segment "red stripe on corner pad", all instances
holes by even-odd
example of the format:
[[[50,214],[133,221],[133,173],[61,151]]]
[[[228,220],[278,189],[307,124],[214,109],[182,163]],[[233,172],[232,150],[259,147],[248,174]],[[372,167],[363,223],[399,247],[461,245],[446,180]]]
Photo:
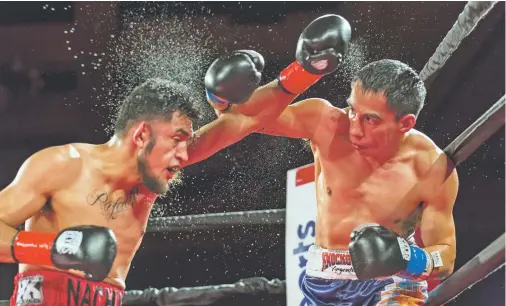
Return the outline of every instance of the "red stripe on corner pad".
[[[314,164],[313,164],[297,169],[296,174],[296,180],[295,184],[296,186],[300,186],[305,184],[310,183],[315,181],[314,174]]]

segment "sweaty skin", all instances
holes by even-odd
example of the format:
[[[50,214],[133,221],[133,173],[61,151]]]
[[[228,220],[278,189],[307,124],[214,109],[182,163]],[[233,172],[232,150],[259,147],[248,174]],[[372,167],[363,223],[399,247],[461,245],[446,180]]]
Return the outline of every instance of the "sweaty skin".
[[[107,162],[108,147],[84,144],[69,144],[63,146],[49,148],[37,153],[27,161],[17,180],[25,182],[12,184],[0,194],[2,205],[1,219],[13,227],[21,224],[26,217],[30,217],[25,224],[26,231],[41,232],[58,232],[67,227],[90,224],[108,227],[115,233],[118,243],[117,256],[106,282],[124,289],[126,276],[132,259],[139,246],[145,230],[149,213],[155,198],[141,183],[129,189],[124,189],[114,183],[110,174],[102,168]],[[58,270],[53,267],[20,264],[20,272],[37,269],[45,269]],[[73,274],[82,275],[79,271],[69,271]],[[9,240],[2,239],[3,244]]]
[[[197,162],[240,140],[258,128],[261,121],[270,120],[280,115],[284,108],[294,100],[296,95],[287,94],[278,88],[276,80],[256,90],[250,100],[240,106],[232,106],[227,113],[217,112],[218,118],[193,133],[191,120],[176,111],[170,120],[141,121],[131,125],[123,137],[113,137],[108,143],[97,145],[76,143],[43,149],[27,159],[21,167],[12,183],[0,192],[0,262],[14,262],[11,253],[11,242],[16,233],[15,228],[25,222],[25,230],[36,232],[58,232],[68,227],[82,225],[106,226],[113,231],[117,239],[117,255],[110,273],[104,281],[125,290],[125,282],[132,260],[142,241],[153,204],[158,195],[147,188],[141,179],[137,159],[140,155],[145,161],[144,169],[154,178],[164,194],[174,173],[166,168],[178,169]],[[20,272],[42,269],[57,270],[53,267],[20,264]],[[80,271],[64,271],[72,274],[83,276]]]
[[[314,157],[317,207],[315,245],[332,250],[347,250],[352,230],[362,223],[377,223],[393,230],[407,239],[419,226],[425,249],[430,252],[439,251],[443,259],[444,266],[436,269],[432,275],[438,277],[446,277],[452,273],[455,257],[455,229],[452,211],[458,188],[457,174],[443,152],[424,134],[411,128],[414,116],[400,123],[395,120],[394,113],[388,109],[385,98],[378,95],[367,94],[355,86],[348,101],[350,107],[343,109],[336,108],[327,101],[320,99],[309,99],[290,105],[275,122],[263,126],[258,132],[271,135],[310,139]]]

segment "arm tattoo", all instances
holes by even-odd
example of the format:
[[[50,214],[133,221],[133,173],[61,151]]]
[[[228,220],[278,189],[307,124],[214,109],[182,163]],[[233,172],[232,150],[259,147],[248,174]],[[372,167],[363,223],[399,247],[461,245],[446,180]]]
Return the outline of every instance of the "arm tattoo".
[[[90,206],[93,206],[99,204],[102,210],[102,214],[112,220],[116,219],[119,213],[123,212],[127,210],[131,207],[133,207],[139,195],[139,185],[135,185],[132,189],[125,194],[125,196],[121,196],[116,199],[112,199],[111,195],[105,192],[101,191],[97,189],[91,194],[87,195],[87,201]]]
[[[406,238],[413,234],[419,225],[421,220],[423,207],[423,202],[421,202],[413,212],[409,215],[407,219],[403,221],[401,227],[402,235],[405,239]]]

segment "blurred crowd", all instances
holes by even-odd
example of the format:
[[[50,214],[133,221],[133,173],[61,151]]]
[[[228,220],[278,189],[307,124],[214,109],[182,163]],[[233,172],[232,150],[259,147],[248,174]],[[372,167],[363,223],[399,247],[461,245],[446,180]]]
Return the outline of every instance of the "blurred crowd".
[[[43,75],[41,71],[35,68],[26,66],[20,58],[16,58],[9,62],[0,63],[0,112],[2,112],[12,105],[26,103],[31,99],[35,98],[42,92],[44,85]]]

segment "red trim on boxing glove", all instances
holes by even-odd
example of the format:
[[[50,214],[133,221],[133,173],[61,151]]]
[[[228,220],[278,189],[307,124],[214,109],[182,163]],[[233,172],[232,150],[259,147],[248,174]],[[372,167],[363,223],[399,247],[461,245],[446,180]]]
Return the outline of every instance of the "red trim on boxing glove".
[[[53,266],[51,258],[51,250],[53,243],[57,236],[57,233],[43,233],[20,231],[14,238],[12,242],[12,255],[14,260],[19,263],[39,265]]]
[[[295,61],[287,67],[280,73],[279,80],[280,87],[290,94],[300,94],[304,92],[321,78],[324,76],[312,74],[308,72],[302,67],[298,61]]]

